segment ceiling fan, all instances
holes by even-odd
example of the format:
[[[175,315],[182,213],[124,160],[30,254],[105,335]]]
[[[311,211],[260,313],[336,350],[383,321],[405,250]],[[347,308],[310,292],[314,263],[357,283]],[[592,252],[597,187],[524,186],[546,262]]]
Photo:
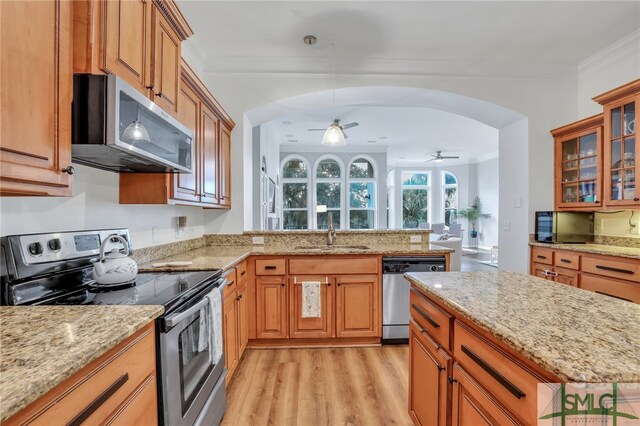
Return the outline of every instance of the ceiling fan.
[[[438,162],[442,162],[443,160],[452,159],[457,159],[461,157],[457,156],[444,156],[442,155],[442,151],[436,151],[436,154],[431,154],[432,158],[426,161],[427,163],[433,161]]]
[[[345,138],[349,138],[348,137],[344,131],[344,130],[358,126],[360,124],[356,122],[352,122],[347,124],[341,125],[340,123],[340,119],[335,119],[331,125],[328,127],[335,126],[341,129],[343,134]],[[326,132],[328,128],[318,128],[314,129],[308,129],[308,131],[321,131]]]

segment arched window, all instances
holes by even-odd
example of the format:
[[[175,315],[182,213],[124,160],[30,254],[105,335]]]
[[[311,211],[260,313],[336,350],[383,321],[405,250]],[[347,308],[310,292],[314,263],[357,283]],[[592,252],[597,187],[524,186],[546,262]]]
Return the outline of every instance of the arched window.
[[[402,192],[402,224],[403,228],[418,228],[430,222],[430,195],[431,171],[418,171],[416,172],[401,172]]]
[[[326,212],[316,212],[316,229],[327,229],[329,213],[332,213],[334,227],[337,229],[341,228],[342,191],[343,173],[343,169],[342,164],[337,157],[329,156],[324,156],[319,158],[316,164],[314,173],[315,179],[315,206],[326,206]]]
[[[457,178],[453,173],[446,171],[442,171],[442,196],[444,211],[444,221],[446,226],[457,222],[458,200],[458,182]]]
[[[282,229],[309,229],[309,165],[306,160],[301,157],[293,156],[289,156],[284,159],[281,166],[282,184]]]
[[[349,166],[349,198],[348,211],[349,209],[348,223],[350,229],[372,229],[376,227],[375,222],[376,196],[376,173],[374,160],[363,156],[359,156],[352,160]]]

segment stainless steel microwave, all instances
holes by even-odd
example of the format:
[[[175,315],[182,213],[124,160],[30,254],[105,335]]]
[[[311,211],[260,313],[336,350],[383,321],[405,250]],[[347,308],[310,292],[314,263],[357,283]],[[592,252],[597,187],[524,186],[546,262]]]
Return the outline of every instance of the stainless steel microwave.
[[[571,212],[537,211],[535,219],[535,240],[538,242],[562,244],[560,243],[582,243],[593,242],[594,236],[594,213],[590,212]]]
[[[119,77],[111,75],[75,74],[74,79],[74,89],[72,123],[72,154],[73,162],[114,172],[177,173],[192,173],[194,163],[194,139],[193,132]]]

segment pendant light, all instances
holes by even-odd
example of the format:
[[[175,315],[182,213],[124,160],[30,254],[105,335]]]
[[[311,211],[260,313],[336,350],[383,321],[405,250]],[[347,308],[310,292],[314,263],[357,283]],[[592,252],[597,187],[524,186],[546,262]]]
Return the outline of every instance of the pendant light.
[[[336,119],[335,110],[335,41],[332,40],[331,47],[332,45],[332,78],[333,82],[332,99],[332,113],[334,121],[327,129],[322,140],[321,145],[337,147],[346,145],[346,143],[343,131],[339,124],[339,120]]]

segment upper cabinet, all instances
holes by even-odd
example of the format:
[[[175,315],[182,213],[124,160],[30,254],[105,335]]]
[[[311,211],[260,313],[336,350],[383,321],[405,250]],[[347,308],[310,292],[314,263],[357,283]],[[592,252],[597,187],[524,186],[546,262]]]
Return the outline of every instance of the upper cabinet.
[[[83,73],[111,73],[116,74],[172,115],[178,117],[180,88],[180,74],[181,42],[194,33],[172,0],[79,0],[73,2],[74,14],[74,72]]]
[[[636,182],[636,178],[640,172],[640,164],[637,159],[640,152],[637,141],[637,125],[640,121],[640,78],[630,83],[596,97],[593,99],[604,107],[604,188],[605,204],[612,207],[633,208],[640,208],[640,190]]]
[[[602,136],[603,114],[595,116],[558,128],[551,131],[555,141],[554,153],[555,163],[555,210],[578,210],[582,209],[591,210],[602,207]]]
[[[72,196],[71,137],[72,62],[71,50],[72,34],[72,2],[59,0],[46,2],[10,1],[0,1],[0,39],[1,63],[0,67],[2,93],[0,107],[0,195],[43,195]]]
[[[182,61],[178,99],[180,104],[179,120],[194,131],[195,154],[194,171],[190,174],[124,173],[120,174],[120,204],[176,204],[229,209],[231,205],[230,185],[231,132],[235,124],[187,64]]]

